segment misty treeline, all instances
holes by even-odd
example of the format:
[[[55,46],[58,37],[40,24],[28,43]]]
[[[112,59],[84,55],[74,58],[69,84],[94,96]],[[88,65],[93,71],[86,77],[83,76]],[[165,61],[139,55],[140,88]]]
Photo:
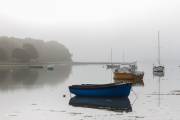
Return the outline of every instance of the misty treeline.
[[[55,41],[50,41],[46,42],[42,40],[40,40],[29,38],[24,38],[24,39],[12,37],[0,36],[0,62],[70,62],[72,61],[70,52],[69,51],[65,46]]]

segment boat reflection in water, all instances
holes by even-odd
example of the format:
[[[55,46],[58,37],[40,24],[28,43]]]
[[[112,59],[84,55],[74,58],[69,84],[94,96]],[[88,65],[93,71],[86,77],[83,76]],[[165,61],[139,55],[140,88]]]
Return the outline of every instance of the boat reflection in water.
[[[162,72],[153,72],[153,76],[162,77],[164,77],[165,74],[164,71]]]
[[[21,89],[31,90],[37,88],[41,88],[45,86],[55,86],[62,83],[64,81],[68,78],[71,72],[72,66],[70,65],[56,65],[56,69],[50,72],[44,69],[28,69],[20,68],[8,69],[4,69],[0,68],[0,91],[5,91]]]
[[[86,97],[76,96],[72,98],[71,98],[69,102],[69,106],[70,105],[77,107],[96,108],[94,109],[104,109],[113,111],[122,112],[132,112],[132,109],[129,98],[127,97],[113,97],[109,98],[105,97]]]
[[[133,80],[133,83],[132,80],[121,80],[113,79],[114,81],[114,83],[127,83],[131,82],[132,84],[132,86],[142,86],[143,88],[144,84],[144,80]]]

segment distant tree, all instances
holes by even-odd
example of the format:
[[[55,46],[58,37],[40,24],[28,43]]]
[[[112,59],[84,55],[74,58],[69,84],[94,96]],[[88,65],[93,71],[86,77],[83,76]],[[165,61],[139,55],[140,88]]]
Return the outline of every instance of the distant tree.
[[[14,49],[12,53],[12,57],[16,59],[16,61],[21,62],[29,62],[30,61],[30,57],[25,50],[20,48],[15,48],[17,49]]]
[[[0,61],[6,61],[8,58],[7,54],[3,48],[0,48]]]
[[[72,61],[70,52],[69,51],[65,46],[56,41],[49,41],[51,42],[47,42],[46,45],[46,58],[49,60],[47,61],[59,62],[57,61],[66,62],[70,62]]]
[[[24,38],[24,39],[12,37],[2,36],[0,36],[0,61],[2,61],[11,62],[15,60],[21,62],[29,62],[32,60],[37,60],[40,62],[72,62],[71,55],[69,51],[65,46],[60,43],[56,41],[52,41],[46,42],[43,40],[34,39],[30,38]]]
[[[25,43],[24,45],[23,43],[23,48],[29,56],[31,60],[32,59],[37,59],[39,57],[38,52],[35,47],[31,44],[27,43]]]

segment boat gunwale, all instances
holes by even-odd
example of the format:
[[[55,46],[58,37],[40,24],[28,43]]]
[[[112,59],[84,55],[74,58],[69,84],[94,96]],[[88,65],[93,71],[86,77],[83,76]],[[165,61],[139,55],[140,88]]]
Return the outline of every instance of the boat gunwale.
[[[117,83],[103,84],[89,84],[75,85],[69,86],[70,89],[100,89],[104,88],[104,89],[108,88],[117,87],[121,85],[125,85],[129,84],[131,87],[132,83],[130,82],[126,83]]]

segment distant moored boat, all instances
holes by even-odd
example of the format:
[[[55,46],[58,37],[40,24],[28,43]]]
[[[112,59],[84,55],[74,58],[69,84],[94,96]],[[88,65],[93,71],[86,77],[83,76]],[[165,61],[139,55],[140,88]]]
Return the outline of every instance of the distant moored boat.
[[[52,64],[48,65],[47,66],[47,70],[54,70],[54,65]]]
[[[164,72],[164,66],[153,66],[153,72]]]
[[[158,65],[153,65],[153,70],[154,74],[156,72],[164,72],[164,68],[166,68],[162,65],[161,65],[160,52],[160,43],[159,34],[159,30],[158,33]]]
[[[114,80],[118,81],[118,80],[122,82],[122,81],[127,82],[125,81],[129,82],[129,81],[134,84],[139,81],[143,81],[144,73],[143,71],[137,71],[137,65],[135,64],[124,64],[126,65],[122,65],[119,69],[115,69],[113,73],[114,75]]]

